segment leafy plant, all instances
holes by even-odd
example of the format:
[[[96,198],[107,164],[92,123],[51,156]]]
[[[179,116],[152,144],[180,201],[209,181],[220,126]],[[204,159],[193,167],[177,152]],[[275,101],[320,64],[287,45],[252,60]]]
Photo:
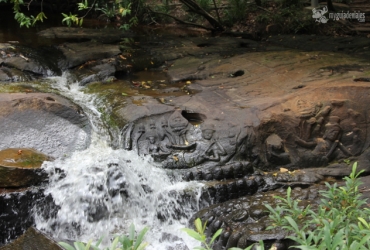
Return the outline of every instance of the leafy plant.
[[[265,249],[263,241],[259,241],[259,245],[254,245],[257,243],[255,243],[244,249],[245,250],[251,250],[254,246],[255,248],[253,249],[258,250],[263,250]],[[231,248],[227,250],[243,250],[243,249],[235,247]]]
[[[194,223],[196,231],[192,229],[186,228],[181,229],[188,234],[188,235],[201,243],[204,247],[202,246],[194,248],[194,249],[201,250],[212,250],[212,248],[211,248],[213,243],[216,239],[222,233],[222,229],[217,230],[214,234],[209,242],[207,241],[207,237],[204,232],[205,232],[207,222],[206,224],[205,222],[203,226],[200,218],[197,218]]]
[[[274,197],[280,200],[280,204],[274,209],[269,205],[265,205],[270,212],[270,217],[274,222],[273,226],[268,227],[268,229],[279,227],[285,228],[290,235],[287,237],[298,243],[297,248],[304,249],[322,249],[335,250],[339,249],[343,250],[370,249],[370,224],[364,218],[370,219],[370,210],[362,207],[367,203],[361,197],[359,190],[361,183],[358,178],[363,171],[357,172],[357,163],[354,162],[350,176],[344,178],[346,185],[338,187],[337,183],[332,185],[325,183],[328,189],[320,192],[323,197],[320,204],[316,209],[312,209],[310,205],[303,207],[299,205],[299,201],[291,198],[291,188],[288,189],[286,198],[278,196]]]
[[[67,250],[91,250],[89,249],[98,250],[141,250],[145,249],[148,244],[145,242],[143,242],[144,237],[147,232],[149,228],[147,227],[141,230],[138,235],[136,235],[135,226],[131,223],[128,236],[122,235],[115,237],[110,246],[106,248],[99,248],[100,243],[102,242],[102,237],[96,244],[92,245],[92,240],[87,243],[79,242],[74,242],[73,246],[67,243],[63,242],[58,243]]]
[[[230,0],[229,3],[229,10],[228,8],[225,12],[225,22],[229,24],[230,25],[236,22],[242,21],[242,20],[246,18],[247,8],[248,10],[248,2],[243,0]]]

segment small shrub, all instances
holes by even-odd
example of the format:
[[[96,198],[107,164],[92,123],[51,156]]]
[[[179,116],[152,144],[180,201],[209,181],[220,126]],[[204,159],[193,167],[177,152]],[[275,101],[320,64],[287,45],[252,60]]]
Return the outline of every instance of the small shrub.
[[[212,250],[212,248],[211,248],[213,243],[216,239],[222,232],[222,228],[215,232],[210,241],[207,241],[207,238],[204,232],[205,232],[207,222],[203,226],[201,220],[198,218],[194,221],[196,231],[192,229],[186,228],[181,229],[185,232],[191,237],[200,242],[204,247],[200,246],[200,247],[193,248],[199,250]]]
[[[136,235],[135,226],[132,224],[129,229],[129,236],[122,235],[115,237],[110,246],[106,248],[99,248],[102,238],[95,244],[93,245],[91,240],[87,243],[79,242],[74,242],[74,247],[64,242],[59,242],[59,246],[60,245],[67,250],[88,250],[92,249],[97,250],[142,250],[146,248],[147,244],[146,242],[143,242],[144,237],[148,230],[148,226],[143,229]]]
[[[357,172],[357,163],[354,162],[350,176],[344,178],[345,182],[344,186],[338,187],[336,183],[332,185],[326,183],[328,190],[320,192],[323,197],[320,204],[317,209],[313,210],[310,206],[304,207],[300,207],[297,200],[291,199],[291,188],[288,189],[286,198],[276,196],[281,201],[275,209],[269,205],[265,205],[271,213],[270,216],[275,224],[267,229],[278,227],[286,229],[291,236],[287,236],[298,244],[296,247],[302,249],[352,250],[363,249],[370,249],[370,225],[366,220],[370,220],[370,210],[362,207],[367,203],[361,197],[359,190],[361,183],[358,178],[363,171]]]

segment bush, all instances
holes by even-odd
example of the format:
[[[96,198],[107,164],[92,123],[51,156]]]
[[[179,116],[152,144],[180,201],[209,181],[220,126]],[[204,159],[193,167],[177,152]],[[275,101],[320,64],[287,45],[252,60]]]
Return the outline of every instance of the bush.
[[[147,226],[139,232],[137,236],[136,235],[135,226],[132,224],[129,229],[129,236],[123,235],[115,237],[109,248],[100,248],[99,246],[102,240],[102,238],[95,244],[93,245],[91,240],[87,243],[79,242],[74,242],[74,247],[64,242],[59,242],[60,245],[67,250],[89,250],[91,249],[98,250],[144,250],[148,243],[143,242],[143,238],[148,230]]]
[[[367,208],[363,208],[366,203],[361,197],[359,190],[361,183],[358,178],[363,171],[357,172],[357,162],[352,166],[352,171],[349,177],[344,177],[345,185],[340,187],[336,183],[332,185],[325,183],[328,188],[326,191],[320,191],[323,198],[317,209],[313,210],[311,206],[303,207],[299,207],[299,201],[291,199],[291,189],[289,188],[287,192],[287,198],[276,196],[282,202],[275,208],[265,205],[271,213],[270,216],[275,224],[267,229],[278,227],[285,228],[290,236],[286,237],[298,243],[296,247],[302,249],[352,250],[361,249],[370,249],[370,225],[366,220],[370,220],[370,210]]]

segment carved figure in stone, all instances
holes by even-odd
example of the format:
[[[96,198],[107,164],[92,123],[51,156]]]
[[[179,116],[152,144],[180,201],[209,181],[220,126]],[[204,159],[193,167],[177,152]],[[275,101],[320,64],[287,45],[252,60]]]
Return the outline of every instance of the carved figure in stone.
[[[172,145],[176,144],[168,128],[168,120],[163,117],[160,122],[160,128],[158,132],[159,138],[160,142],[161,140],[162,147],[166,148],[168,152],[170,145]]]
[[[155,131],[156,129],[156,125],[154,120],[150,120],[149,125],[150,130],[151,130]]]
[[[187,141],[186,136],[186,134],[188,130],[189,121],[183,117],[179,111],[175,111],[169,118],[169,119],[168,123],[171,130],[170,132],[171,142],[175,144],[176,145],[185,145]]]
[[[222,145],[216,140],[212,139],[215,131],[213,124],[206,124],[201,127],[202,129],[202,138],[190,144],[182,146],[178,145],[173,145],[172,148],[181,150],[185,150],[194,149],[194,151],[185,155],[185,160],[190,163],[194,164],[198,164],[202,163],[206,161],[220,161],[220,156],[226,155],[226,152]]]
[[[140,140],[143,134],[144,134],[146,130],[145,131],[145,126],[142,124],[141,123],[138,127],[136,138],[136,141],[135,139],[138,154],[140,155]]]
[[[336,116],[330,116],[329,121],[325,126],[325,132],[322,138],[317,138],[313,141],[308,142],[298,138],[295,139],[295,142],[299,145],[303,147],[310,148],[315,147],[311,152],[305,154],[302,158],[302,160],[306,160],[310,163],[314,165],[321,165],[327,163],[329,159],[338,155],[338,153],[343,153],[348,156],[352,155],[350,151],[339,141],[340,135],[342,130],[339,124],[340,118]]]
[[[284,147],[283,140],[276,134],[272,134],[266,139],[265,143],[266,149],[266,157],[268,161],[272,163],[285,165],[286,164],[291,163],[289,154],[286,152]]]
[[[150,131],[146,133],[146,140],[141,143],[141,147],[145,148],[141,150],[141,153],[146,155],[147,154],[151,155],[156,160],[160,160],[167,157],[170,153],[166,148],[163,148],[161,144],[158,140],[158,136],[156,132],[154,131]],[[144,145],[145,142],[145,147]]]
[[[343,130],[343,135],[342,133],[341,141],[348,149],[353,155],[357,155],[361,153],[363,145],[363,140],[362,142],[363,135],[362,131],[358,126],[357,122],[356,121],[360,118],[360,114],[352,109],[348,109],[347,112],[347,117],[341,122],[341,126]]]
[[[311,102],[304,100],[298,100],[296,104],[298,111],[298,116],[301,120],[299,126],[299,137],[303,140],[309,140],[313,136],[319,135],[324,119],[331,111],[331,107],[327,106],[322,109],[322,103],[315,104]]]
[[[157,135],[155,133],[151,132],[150,132],[146,135],[147,141],[148,139],[147,152],[152,155],[153,154],[158,154],[160,152],[160,148],[157,142]]]

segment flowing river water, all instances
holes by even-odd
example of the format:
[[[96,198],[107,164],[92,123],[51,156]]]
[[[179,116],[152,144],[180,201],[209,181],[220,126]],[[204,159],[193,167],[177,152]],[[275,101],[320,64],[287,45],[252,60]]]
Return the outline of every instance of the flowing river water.
[[[185,182],[173,175],[169,175],[164,169],[154,163],[150,157],[141,157],[134,151],[128,151],[113,146],[112,138],[120,138],[120,131],[112,132],[102,120],[100,111],[105,105],[95,94],[88,94],[78,82],[73,82],[66,71],[61,77],[50,77],[51,90],[71,100],[82,108],[89,119],[92,126],[92,140],[90,145],[87,149],[64,156],[51,162],[45,162],[42,167],[50,174],[50,182],[45,189],[45,195],[51,196],[57,208],[49,211],[41,205],[34,210],[35,223],[37,228],[57,240],[70,242],[81,241],[97,240],[103,237],[102,245],[108,246],[113,238],[118,235],[126,234],[130,225],[134,224],[138,232],[145,227],[150,228],[144,240],[149,244],[146,249],[150,250],[169,249],[191,249],[198,244],[180,229],[189,226],[189,219],[199,208],[200,197],[203,184],[196,182]],[[49,45],[51,41],[43,39],[34,34],[39,30],[35,28],[21,29],[8,12],[4,12],[2,16],[3,21],[0,27],[0,42],[16,41],[23,45],[34,47]]]
[[[43,166],[50,176],[50,184],[46,187],[45,194],[51,196],[58,208],[54,214],[45,216],[42,207],[36,207],[35,212],[36,227],[58,240],[81,241],[97,240],[102,237],[104,238],[103,244],[109,245],[110,240],[116,235],[125,234],[132,223],[139,230],[146,226],[150,228],[145,241],[149,243],[148,249],[164,249],[178,245],[179,249],[193,248],[196,243],[180,230],[188,225],[189,219],[195,211],[199,209],[199,200],[203,184],[196,182],[185,182],[173,175],[168,175],[165,170],[155,164],[150,157],[139,157],[136,152],[111,148],[111,136],[100,118],[101,114],[98,110],[101,104],[95,95],[87,94],[83,91],[84,87],[79,86],[78,82],[71,82],[66,72],[60,77],[51,77],[52,88],[56,89],[60,94],[72,100],[81,107],[88,116],[93,128],[92,143],[88,148],[82,151],[77,151],[70,155],[66,155],[52,162],[46,162]],[[117,134],[113,136],[121,136]]]

